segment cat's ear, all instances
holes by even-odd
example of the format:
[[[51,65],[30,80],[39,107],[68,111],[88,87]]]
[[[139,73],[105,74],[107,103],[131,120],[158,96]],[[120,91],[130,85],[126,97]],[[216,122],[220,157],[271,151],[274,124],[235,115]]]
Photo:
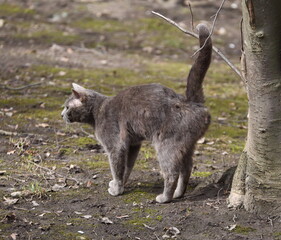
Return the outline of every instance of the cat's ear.
[[[74,94],[75,98],[82,100],[85,99],[87,92],[87,90],[83,87],[77,84],[73,83],[72,84],[72,93]]]

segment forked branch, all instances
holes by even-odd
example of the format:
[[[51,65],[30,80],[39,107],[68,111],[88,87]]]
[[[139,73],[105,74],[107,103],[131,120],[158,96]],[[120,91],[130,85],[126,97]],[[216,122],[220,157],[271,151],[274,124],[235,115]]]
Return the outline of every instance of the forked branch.
[[[172,20],[168,18],[157,12],[153,11],[151,12],[155,15],[156,15],[161,18],[165,20],[171,24],[175,26],[184,33],[193,37],[199,39],[199,38],[198,34],[195,33],[187,30],[182,27],[178,24]],[[235,65],[230,62],[227,58],[217,47],[213,46],[213,51],[219,55],[229,66],[243,81],[244,79],[241,73],[235,66]]]

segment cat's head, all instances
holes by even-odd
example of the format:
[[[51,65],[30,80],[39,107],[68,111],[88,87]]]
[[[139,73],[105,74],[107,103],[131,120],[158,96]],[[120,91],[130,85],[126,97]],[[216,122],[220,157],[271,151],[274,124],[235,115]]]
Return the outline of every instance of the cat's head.
[[[76,122],[87,122],[90,120],[91,116],[91,110],[89,106],[89,99],[91,99],[92,94],[91,90],[86,89],[83,87],[77,84],[73,83],[72,86],[72,94],[66,101],[64,105],[64,108],[61,114],[61,115],[65,122],[69,123]]]

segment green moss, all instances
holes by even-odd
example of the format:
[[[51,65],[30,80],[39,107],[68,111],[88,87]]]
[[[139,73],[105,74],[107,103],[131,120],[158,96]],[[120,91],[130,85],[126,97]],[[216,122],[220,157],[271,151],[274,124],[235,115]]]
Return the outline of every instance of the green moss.
[[[41,197],[45,195],[46,195],[46,189],[44,187],[43,188],[39,182],[35,181],[36,182],[32,182],[28,184],[28,185],[23,188],[23,190],[25,190],[31,193],[31,195],[38,196],[36,197]]]
[[[94,138],[86,137],[80,137],[76,139],[73,139],[73,142],[74,140],[76,146],[84,146],[88,144],[95,144],[97,143],[96,140],[92,139]]]
[[[61,201],[63,199],[65,201],[69,201],[67,200],[72,199],[76,197],[81,198],[82,195],[86,196],[88,194],[93,194],[93,189],[89,188],[78,187],[80,188],[78,189],[71,189],[65,188],[65,190],[64,191],[54,192],[49,193],[49,196],[53,199],[57,201]]]
[[[59,155],[70,155],[74,153],[74,149],[67,147],[63,147],[65,148],[60,148],[59,153]]]
[[[163,220],[163,216],[158,214],[159,212],[158,210],[150,208],[142,207],[144,208],[137,207],[132,209],[133,212],[132,219],[129,219],[124,222],[125,225],[130,225],[138,229],[143,229],[144,227],[145,229],[144,224],[149,225],[152,227]]]
[[[133,189],[132,191],[127,193],[123,195],[123,201],[126,203],[141,203],[142,201],[153,200],[155,197],[155,195],[152,190],[152,185],[148,184],[146,184],[142,183],[141,187]],[[145,188],[145,192],[144,190]]]
[[[125,25],[125,24],[118,20],[106,20],[98,19],[86,18],[72,23],[72,26],[82,29],[86,30],[90,30],[91,32],[95,32],[99,33],[108,32],[127,31],[128,31],[128,26]]]
[[[108,169],[109,167],[109,165],[108,160],[101,161],[89,160],[87,160],[89,161],[82,163],[90,169]]]
[[[27,34],[22,33],[16,34],[13,37],[17,39],[26,40],[31,40],[37,41],[41,43],[45,43],[50,44],[54,43],[68,45],[74,44],[76,42],[80,41],[80,37],[78,35],[68,34],[68,33],[57,30],[42,30],[40,31],[39,31]]]
[[[4,233],[4,231],[9,229],[11,226],[11,224],[0,222],[0,228]],[[0,218],[3,219],[4,219],[4,217]]]
[[[239,234],[247,235],[252,232],[256,231],[256,229],[250,227],[246,227],[238,225],[237,225],[235,229],[232,231]]]
[[[68,228],[65,224],[54,224],[56,225],[52,225],[48,233],[49,234],[45,236],[43,235],[39,238],[41,239],[45,239],[64,240],[83,240],[88,240],[92,239],[90,238],[85,234],[81,235],[81,234],[77,232],[73,232],[73,230]]]
[[[1,3],[3,4],[0,4],[0,16],[5,17],[3,16],[7,17],[13,15],[32,15],[36,12],[34,10],[26,8],[23,8],[18,6],[5,3]]]
[[[281,232],[274,232],[273,234],[274,240],[280,240],[281,238]]]
[[[198,40],[190,38],[187,40],[186,36],[181,32],[177,29],[172,26],[169,25],[165,22],[159,19],[155,18],[144,18],[139,20],[139,26],[138,30],[139,32],[143,32],[146,34],[146,38],[142,44],[144,46],[160,46],[160,47],[166,50],[171,49],[171,48],[176,50],[177,51],[180,49],[185,49],[193,45],[198,42]]]
[[[76,28],[102,34],[107,37],[101,41],[86,42],[87,47],[91,47],[104,46],[110,48],[117,48],[122,49],[125,47],[127,52],[137,49],[149,46],[162,49],[161,51],[172,53],[178,52],[180,49],[184,49],[191,47],[192,43],[198,42],[198,40],[190,38],[187,40],[185,35],[183,34],[175,28],[157,18],[143,18],[124,22],[116,20],[110,20],[87,18],[85,18],[73,23],[72,26]],[[137,36],[142,36],[146,36],[140,38]]]
[[[201,172],[195,171],[197,172],[193,172],[192,175],[194,177],[207,177],[211,175],[213,173],[209,172]]]

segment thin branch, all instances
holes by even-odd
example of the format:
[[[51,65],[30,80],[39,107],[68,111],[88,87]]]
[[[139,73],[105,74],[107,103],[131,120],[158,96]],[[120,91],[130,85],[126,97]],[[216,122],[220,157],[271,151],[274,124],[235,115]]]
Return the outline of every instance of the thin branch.
[[[89,137],[95,140],[96,140],[96,137],[92,134],[87,132],[87,130],[86,132],[82,126],[81,129],[80,127],[81,131]]]
[[[194,18],[192,8],[190,2],[188,2],[188,6],[190,11],[191,17],[191,27],[194,32]]]
[[[196,51],[195,52],[192,56],[194,56],[200,51],[204,48],[207,42],[213,34],[214,29],[215,25],[216,22],[219,14],[225,2],[225,0],[223,0],[221,3],[220,7],[219,8],[214,16],[214,18],[210,33],[208,37],[206,39],[203,45]]]
[[[172,20],[168,18],[157,12],[153,11],[152,12],[153,14],[158,16],[162,18],[171,24],[175,26],[179,29],[186,34],[187,34],[195,38],[199,39],[199,36],[196,34],[183,28],[178,24]]]
[[[15,136],[19,134],[16,132],[11,132],[3,130],[0,129],[0,135],[11,136]]]
[[[0,84],[0,87],[4,89],[11,90],[20,90],[31,87],[36,86],[42,84],[41,82],[37,82],[39,83],[35,83],[24,86],[14,88],[12,87],[7,86],[3,84]]]
[[[177,24],[177,23],[170,19],[157,12],[153,11],[151,12],[155,15],[156,15],[165,20],[171,24],[175,26],[184,33],[193,37],[199,39],[199,36],[196,34],[183,28]],[[243,81],[244,79],[240,72],[227,58],[219,49],[214,46],[212,47],[213,51],[217,53],[229,66]]]

